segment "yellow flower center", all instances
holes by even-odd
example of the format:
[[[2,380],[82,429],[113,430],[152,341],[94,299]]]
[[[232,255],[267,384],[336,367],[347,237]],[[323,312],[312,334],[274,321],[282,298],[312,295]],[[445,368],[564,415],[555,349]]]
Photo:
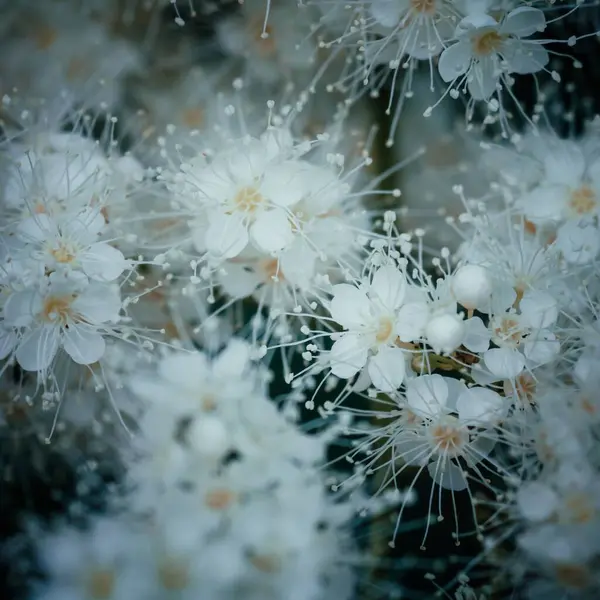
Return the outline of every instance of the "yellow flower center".
[[[391,318],[386,316],[380,319],[378,329],[376,335],[376,341],[381,344],[388,341],[393,332],[393,322]]]
[[[568,495],[565,501],[565,506],[568,512],[568,520],[572,523],[587,523],[592,521],[595,517],[597,512],[592,501],[589,496],[583,493],[574,492]]]
[[[202,126],[204,122],[204,110],[200,107],[192,107],[184,110],[182,114],[182,120],[185,125],[191,128],[197,128]]]
[[[500,35],[497,31],[492,30],[473,37],[472,46],[473,51],[476,56],[486,56],[496,52],[504,41],[504,37]]]
[[[246,186],[238,190],[233,200],[234,205],[237,210],[248,213],[254,213],[260,205],[266,203],[264,198],[254,186]]]
[[[232,491],[224,488],[222,489],[216,489],[208,492],[205,497],[205,502],[208,507],[214,510],[222,510],[227,508],[236,500],[236,494]]]
[[[413,10],[413,11],[426,14],[432,14],[435,12],[437,0],[411,0],[410,4]]]
[[[271,283],[274,281],[280,281],[284,278],[280,268],[279,261],[276,257],[273,259],[267,259],[260,262],[259,265],[260,272],[262,273],[263,280],[267,283]]]
[[[169,559],[165,559],[158,567],[158,578],[164,589],[171,591],[180,591],[185,589],[189,583],[189,573],[187,567],[179,561]]]
[[[535,404],[536,381],[532,376],[526,373],[523,373],[517,377],[514,383],[509,380],[505,380],[503,387],[506,396],[517,396],[523,406],[530,406]]]
[[[47,50],[53,45],[58,38],[58,31],[48,25],[43,24],[39,24],[33,28],[32,35],[33,40],[38,50]]]
[[[91,598],[95,600],[107,600],[113,595],[115,584],[115,576],[112,570],[104,568],[93,570],[89,575],[87,585],[87,589]]]
[[[41,314],[41,318],[48,323],[58,323],[65,325],[69,319],[73,319],[75,315],[73,314],[71,306],[76,297],[75,295],[69,295],[67,296],[49,296],[44,302]]]
[[[569,202],[569,206],[573,213],[580,215],[584,215],[592,213],[597,208],[597,202],[596,195],[593,189],[586,185],[584,185],[573,191],[571,194]]]
[[[75,259],[75,254],[73,249],[64,244],[60,244],[57,248],[50,249],[50,253],[55,260],[59,263],[65,264],[70,263]]]
[[[522,332],[519,327],[519,322],[513,318],[501,318],[495,325],[493,329],[495,342],[501,344],[507,344],[514,347],[518,346],[522,340]]]
[[[438,423],[432,427],[431,432],[432,439],[437,451],[438,452],[452,456],[461,455],[463,446],[468,442],[468,434],[460,427],[455,426],[451,423]]]
[[[273,28],[269,25],[264,26],[264,22],[262,18],[255,18],[250,21],[249,25],[250,35],[256,45],[257,51],[260,56],[264,58],[272,57],[276,52],[277,46],[273,34]]]
[[[589,586],[591,582],[591,576],[588,569],[582,565],[566,563],[558,563],[555,567],[556,580],[565,587],[581,590]]]
[[[276,556],[271,554],[252,554],[249,558],[250,563],[258,570],[267,573],[273,573],[278,571],[281,567],[281,563],[280,559]]]

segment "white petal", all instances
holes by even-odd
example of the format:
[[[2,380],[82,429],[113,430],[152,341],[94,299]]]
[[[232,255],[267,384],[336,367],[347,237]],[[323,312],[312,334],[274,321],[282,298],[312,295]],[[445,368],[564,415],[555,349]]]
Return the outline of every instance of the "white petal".
[[[458,398],[462,393],[468,389],[465,383],[459,380],[452,378],[448,377],[444,378],[448,391],[447,399],[445,405],[446,412],[457,412],[456,407],[456,403]]]
[[[216,159],[210,166],[204,166],[197,167],[190,172],[190,174],[185,176],[184,183],[174,186],[177,191],[181,187],[180,196],[181,200],[192,207],[197,206],[199,196],[203,201],[216,202],[220,204],[225,202],[236,193],[238,186],[233,180],[228,172],[223,160]]]
[[[356,380],[352,388],[354,392],[358,393],[366,391],[372,384],[372,382],[367,370],[362,370]]]
[[[544,521],[551,517],[559,505],[559,499],[556,493],[550,487],[545,484],[540,482],[533,481],[523,483],[518,490],[516,495],[517,505],[523,517],[531,521],[538,522]]]
[[[367,362],[368,351],[359,336],[349,334],[345,334],[333,344],[329,357],[333,374],[339,378],[346,379],[353,377]]]
[[[471,451],[466,458],[470,465],[474,465],[487,458],[496,445],[498,440],[493,437],[490,437],[480,433],[470,444]],[[493,435],[493,428],[492,433]]]
[[[298,239],[293,242],[291,246],[282,253],[279,258],[281,270],[284,278],[295,286],[301,289],[309,289],[315,272],[317,256],[312,248],[302,239]]]
[[[463,75],[468,71],[473,57],[470,43],[466,41],[460,41],[445,49],[440,56],[438,64],[439,73],[445,82],[451,82]]]
[[[524,353],[527,359],[531,362],[532,366],[537,366],[549,363],[560,353],[560,343],[553,333],[546,331],[537,331],[534,336],[528,337],[524,343]]]
[[[502,282],[494,286],[491,301],[492,314],[496,316],[500,315],[513,306],[517,298],[516,290],[511,286],[504,282]]]
[[[8,356],[11,353],[17,342],[17,335],[13,331],[7,330],[0,330],[0,360],[2,360]]]
[[[100,210],[93,208],[87,208],[79,213],[72,219],[68,219],[61,227],[63,234],[70,238],[74,238],[83,245],[88,245],[95,241],[99,235],[106,227],[106,221]]]
[[[411,342],[418,339],[423,336],[424,331],[430,315],[427,304],[419,302],[413,302],[402,305],[397,314],[396,327],[396,332],[402,342]]]
[[[559,184],[574,188],[580,186],[586,167],[586,160],[580,147],[573,141],[561,141],[550,147],[544,156],[544,166],[547,178],[550,183]]]
[[[33,316],[41,312],[43,305],[43,299],[40,294],[34,291],[26,291],[11,294],[7,299],[3,308],[3,317],[6,325],[18,327],[29,325],[33,319]]]
[[[572,220],[564,224],[559,228],[553,248],[559,251],[568,263],[576,265],[583,265],[591,263],[600,252],[600,232],[594,223],[590,222],[580,222]]]
[[[497,55],[484,57],[475,63],[469,74],[467,85],[469,92],[474,100],[487,100],[496,92],[499,76]]]
[[[466,424],[471,424],[482,425],[495,423],[506,415],[506,404],[501,396],[492,390],[480,387],[476,387],[465,390],[457,400],[457,410],[461,421]]]
[[[52,236],[58,234],[56,222],[51,217],[43,213],[25,219],[18,224],[17,231],[22,238],[29,243],[40,243]]]
[[[548,51],[542,45],[534,43],[526,43],[515,40],[506,40],[499,51],[506,64],[506,67],[509,73],[526,74],[536,73],[544,68],[548,63],[550,59]]]
[[[545,329],[555,324],[558,317],[558,305],[556,299],[548,293],[543,291],[529,290],[524,293],[519,306],[521,311],[523,323],[531,328],[538,329]]]
[[[222,379],[241,377],[248,366],[250,359],[250,348],[249,344],[242,340],[236,339],[232,339],[226,347],[213,362],[212,367],[214,376]]]
[[[461,469],[448,460],[440,459],[429,464],[427,468],[432,480],[443,488],[455,491],[460,491],[467,488],[467,481]]]
[[[250,232],[253,241],[259,248],[268,253],[273,253],[281,251],[293,242],[294,236],[288,216],[284,210],[278,209],[274,209],[261,212],[256,218],[250,228]]]
[[[105,351],[105,342],[102,336],[98,332],[82,327],[73,326],[63,331],[62,345],[67,353],[76,363],[85,365],[97,362],[103,355]]]
[[[225,273],[219,271],[217,275],[220,284],[224,292],[234,298],[244,298],[250,296],[262,282],[260,278],[254,270],[246,270],[243,265],[232,263],[226,263],[223,268]]]
[[[113,284],[104,284],[93,282],[85,289],[85,291],[74,300],[71,306],[73,312],[82,316],[88,323],[97,324],[108,322],[117,322],[122,305],[119,287]]]
[[[274,159],[281,155],[293,149],[294,143],[293,136],[288,128],[280,127],[269,127],[260,137],[261,142],[265,145],[266,152],[270,160]]]
[[[478,29],[498,29],[498,24],[495,18],[487,13],[486,9],[489,2],[477,0],[467,0],[468,4],[466,12],[468,14],[457,24],[455,35],[460,36],[473,33]]]
[[[373,18],[382,26],[390,28],[394,27],[398,22],[402,13],[402,8],[399,2],[395,0],[373,0],[370,6],[370,12]]]
[[[506,348],[490,349],[484,353],[483,357],[485,365],[490,371],[494,375],[501,379],[512,379],[518,375],[523,369],[525,365],[525,361],[521,353],[516,350]]]
[[[560,220],[563,216],[569,197],[569,189],[562,185],[541,185],[528,193],[520,199],[520,204],[525,215],[532,221],[541,223]]]
[[[401,457],[404,462],[410,465],[424,466],[428,461],[430,453],[429,443],[421,436],[417,435],[412,432],[404,431],[400,435],[395,445],[395,455]]]
[[[158,366],[158,373],[162,379],[175,385],[183,386],[190,390],[197,389],[205,385],[205,381],[209,371],[208,361],[206,355],[198,351],[193,352],[178,352],[163,357]]]
[[[412,27],[410,26],[398,32],[397,42],[399,46],[407,55],[419,60],[427,60],[439,54],[444,48],[444,41],[453,38],[453,27],[448,19],[442,17],[435,26],[435,33],[427,26]]]
[[[212,216],[210,223],[205,236],[205,244],[207,251],[219,258],[233,258],[240,254],[246,246],[248,242],[248,234],[246,225],[244,223],[242,215],[235,213],[231,215],[218,214]]]
[[[486,351],[489,347],[490,337],[490,332],[479,317],[473,317],[464,322],[465,328],[465,335],[463,341],[464,346],[471,351],[477,353]]]
[[[368,361],[368,373],[374,386],[379,390],[383,392],[390,392],[398,389],[404,380],[405,372],[405,353],[399,348],[381,348],[377,354],[371,357]]]
[[[448,396],[448,386],[445,378],[435,373],[434,375],[425,375],[412,379],[407,383],[406,398],[408,405],[415,414],[427,417],[435,417],[441,413],[445,407]]]
[[[226,169],[231,178],[236,181],[242,183],[249,184],[262,175],[266,167],[269,157],[265,150],[264,144],[254,138],[237,145],[236,149],[230,155],[226,157]]]
[[[329,310],[332,318],[343,327],[347,329],[357,329],[363,326],[371,320],[371,304],[365,293],[360,290],[356,287],[348,284],[338,284],[333,287],[333,297],[330,304]]]
[[[260,193],[268,200],[278,206],[287,207],[296,203],[301,199],[305,192],[305,179],[307,176],[301,167],[301,163],[290,161],[271,166],[266,172],[260,186]]]
[[[128,264],[123,255],[120,251],[106,243],[100,242],[91,245],[82,255],[80,261],[83,270],[90,278],[106,282],[113,281],[119,277]]]
[[[500,33],[507,34],[511,34],[519,38],[528,37],[535,33],[544,31],[546,27],[546,21],[544,13],[540,10],[535,8],[523,6],[515,9],[510,12],[501,24]]]
[[[55,356],[59,346],[59,330],[55,327],[40,327],[30,332],[23,337],[20,342],[16,352],[16,357],[17,361],[22,368],[27,371],[45,371],[50,365]]]
[[[392,311],[398,308],[402,303],[404,299],[406,286],[405,276],[394,266],[388,265],[377,270],[372,280],[370,288],[370,295],[376,298],[382,303],[384,307]]]

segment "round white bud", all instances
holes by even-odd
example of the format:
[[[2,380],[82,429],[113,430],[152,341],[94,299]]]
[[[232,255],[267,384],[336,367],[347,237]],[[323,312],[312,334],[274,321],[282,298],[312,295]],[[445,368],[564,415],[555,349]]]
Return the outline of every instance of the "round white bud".
[[[220,419],[210,416],[204,416],[194,420],[190,426],[186,437],[189,443],[194,450],[201,454],[215,459],[220,457],[226,453],[229,447],[229,436],[226,427]]]
[[[449,354],[458,348],[461,344],[463,340],[465,332],[464,323],[458,315],[446,314],[441,314],[432,318],[428,323],[425,329],[425,335],[429,344],[434,350],[437,353]]]
[[[468,309],[472,309],[484,307],[491,294],[492,286],[487,269],[481,266],[472,264],[468,264],[460,267],[451,278],[451,288],[457,302]]]

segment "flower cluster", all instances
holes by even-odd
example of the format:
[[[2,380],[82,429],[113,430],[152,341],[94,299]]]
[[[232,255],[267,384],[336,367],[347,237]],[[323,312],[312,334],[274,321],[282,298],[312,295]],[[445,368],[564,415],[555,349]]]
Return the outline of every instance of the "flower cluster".
[[[78,134],[42,130],[32,132],[27,138],[10,141],[4,146],[3,159],[6,176],[3,183],[2,237],[2,359],[12,355],[23,370],[37,372],[42,380],[50,374],[58,351],[62,350],[77,364],[88,365],[101,359],[106,349],[105,337],[112,335],[119,321],[122,305],[119,278],[133,266],[111,242],[107,223],[109,206],[116,196],[126,193],[127,180],[133,181],[132,165],[126,157],[116,157],[110,162],[95,142]]]
[[[96,519],[87,531],[67,528],[46,535],[40,547],[42,561],[52,578],[50,584],[41,584],[35,598],[164,598],[174,594],[181,598],[196,598],[200,592],[212,598],[229,598],[243,590],[246,598],[349,598],[356,583],[348,564],[361,558],[350,537],[349,522],[355,510],[351,501],[333,498],[315,467],[321,464],[335,428],[313,437],[302,433],[290,416],[278,411],[265,394],[266,374],[251,363],[249,344],[235,338],[214,358],[200,352],[170,352],[130,378],[127,385],[144,404],[137,439],[125,460],[129,465],[127,490],[114,514]]]

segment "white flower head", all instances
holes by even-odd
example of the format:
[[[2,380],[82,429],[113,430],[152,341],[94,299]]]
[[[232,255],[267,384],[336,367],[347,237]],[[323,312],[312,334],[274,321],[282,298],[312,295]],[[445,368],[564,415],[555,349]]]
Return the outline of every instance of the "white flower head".
[[[77,213],[70,212],[61,216],[56,216],[45,213],[37,214],[23,220],[17,227],[17,239],[25,245],[21,253],[32,260],[41,262],[47,272],[59,271],[71,274],[79,270],[86,276],[94,280],[107,282],[116,280],[128,266],[122,253],[105,242],[100,241],[100,235],[106,227],[105,218],[98,209],[87,209]]]
[[[235,258],[250,244],[267,256],[289,249],[296,237],[304,235],[303,213],[318,197],[320,204],[315,216],[325,214],[344,192],[344,187],[333,173],[299,158],[308,149],[303,145],[295,145],[288,130],[269,129],[259,138],[245,138],[232,142],[229,148],[217,153],[209,162],[200,156],[181,166],[181,173],[172,178],[171,188],[188,213],[197,214],[197,218],[189,222],[195,247],[218,260]]]
[[[546,25],[545,15],[541,10],[530,7],[519,7],[509,12],[499,23],[494,17],[482,12],[474,12],[463,19],[458,25],[455,33],[456,43],[448,46],[441,54],[438,67],[442,79],[452,85],[465,81],[471,97],[475,100],[489,100],[496,92],[498,81],[511,73],[524,74],[534,73],[543,69],[549,61],[549,56],[542,44],[533,40],[524,39],[545,29]]]
[[[18,332],[19,339],[15,353],[18,362],[24,370],[45,374],[50,367],[58,350],[62,347],[74,362],[81,364],[90,364],[99,360],[103,355],[106,347],[104,337],[118,321],[122,305],[119,288],[114,284],[68,279],[58,273],[53,273],[42,283],[40,289],[29,289],[11,294],[5,303],[3,313],[4,325]]]
[[[366,366],[372,382],[380,391],[390,391],[398,388],[404,379],[405,365],[405,355],[403,350],[397,346],[396,341],[403,338],[404,327],[409,328],[415,324],[411,322],[411,304],[405,304],[407,283],[404,273],[393,265],[386,265],[377,270],[370,281],[362,288],[347,284],[334,285],[333,294],[329,310],[333,319],[346,329],[335,342],[331,350],[330,359],[333,374],[341,378],[351,378]]]

